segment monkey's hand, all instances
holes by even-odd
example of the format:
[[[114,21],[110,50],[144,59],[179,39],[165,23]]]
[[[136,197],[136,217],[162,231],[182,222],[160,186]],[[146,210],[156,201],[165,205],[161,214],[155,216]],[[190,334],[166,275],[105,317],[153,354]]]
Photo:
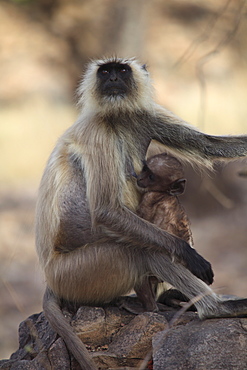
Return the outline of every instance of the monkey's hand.
[[[181,259],[186,268],[191,272],[197,277],[209,285],[213,283],[214,274],[210,263],[201,256],[196,250],[192,248],[186,243],[185,247],[181,251]]]

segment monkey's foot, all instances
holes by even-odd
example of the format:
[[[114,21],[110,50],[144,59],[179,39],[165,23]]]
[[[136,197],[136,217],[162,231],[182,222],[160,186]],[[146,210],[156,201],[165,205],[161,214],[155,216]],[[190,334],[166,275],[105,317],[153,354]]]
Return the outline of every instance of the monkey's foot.
[[[158,303],[160,303],[163,305],[164,305],[175,308],[180,308],[182,307],[189,302],[189,299],[183,294],[179,291],[175,289],[168,289],[161,294],[158,299]],[[196,311],[196,309],[194,305],[191,306],[187,309],[191,311]]]
[[[139,297],[131,296],[124,296],[126,297],[121,297],[117,299],[117,301],[113,302],[116,304],[118,308],[123,309],[127,311],[136,315],[146,312],[159,312],[174,311],[174,308],[168,306],[164,304],[156,302],[155,309],[150,309],[146,307],[144,307],[142,303],[138,298]]]
[[[142,303],[138,298],[139,297],[131,296],[123,296],[125,297],[120,297],[114,302],[120,309],[124,309],[129,312],[137,315],[141,313],[148,312],[157,312],[160,310],[155,302],[155,306],[152,304],[150,304],[150,307],[144,307]]]

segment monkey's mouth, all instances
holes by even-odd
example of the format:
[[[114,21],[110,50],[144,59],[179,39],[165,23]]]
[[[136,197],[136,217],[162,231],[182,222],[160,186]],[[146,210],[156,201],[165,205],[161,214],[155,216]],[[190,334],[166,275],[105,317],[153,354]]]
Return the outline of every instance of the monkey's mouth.
[[[141,188],[146,188],[146,186],[140,181],[142,180],[137,180],[137,185]]]
[[[126,93],[126,91],[125,90],[121,88],[116,88],[117,87],[113,88],[108,88],[107,91],[107,95],[113,97],[117,96],[121,96],[121,97],[125,95]]]

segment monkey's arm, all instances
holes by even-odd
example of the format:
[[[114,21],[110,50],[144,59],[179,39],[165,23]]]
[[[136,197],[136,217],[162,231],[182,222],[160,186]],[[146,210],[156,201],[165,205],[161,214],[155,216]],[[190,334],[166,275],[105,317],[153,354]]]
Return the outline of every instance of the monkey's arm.
[[[51,199],[56,193],[56,209],[52,209],[51,221],[57,213],[59,217],[58,225],[53,226],[54,230],[49,235],[52,243],[59,252],[69,252],[86,244],[99,243],[103,240],[111,238],[114,242],[122,241],[121,245],[131,248],[138,248],[149,254],[157,252],[166,253],[170,258],[184,265],[197,277],[210,284],[214,280],[211,265],[183,240],[172,235],[140,218],[123,204],[114,187],[115,178],[112,174],[112,166],[103,167],[106,172],[105,181],[102,182],[101,169],[102,164],[107,163],[107,158],[102,157],[102,151],[96,151],[93,156],[84,156],[82,165],[70,155],[62,140],[56,154],[56,170],[54,170],[53,157],[51,159],[43,181],[43,194],[40,198],[40,204],[47,201],[46,194],[50,192]],[[47,222],[47,215],[44,209],[42,213],[44,218],[42,223],[50,228],[53,222]],[[87,176],[86,168],[91,170],[91,174]],[[91,228],[91,223],[100,227]],[[58,184],[55,192],[54,184]],[[42,234],[46,235],[45,227]],[[61,172],[64,176],[61,182]],[[89,198],[91,193],[93,201]],[[49,188],[47,182],[47,177],[49,181]],[[41,229],[40,224],[37,229]],[[93,158],[92,163],[89,161]]]
[[[108,235],[116,238],[120,241],[127,243],[131,248],[135,248],[138,242],[138,248],[143,248],[144,252],[149,250],[153,252],[156,251],[166,252],[170,256],[172,260],[176,260],[184,265],[197,277],[209,284],[213,283],[213,277],[214,275],[210,263],[197,253],[195,249],[191,248],[189,244],[183,240],[165,231],[160,229],[147,221],[142,219],[125,207],[119,207],[119,209],[113,210],[106,210],[97,214],[97,223],[100,224]]]
[[[239,136],[213,136],[202,133],[191,127],[170,112],[164,111],[168,113],[158,114],[154,119],[153,131],[153,138],[165,145],[167,147],[174,150],[183,156],[188,159],[205,165],[205,161],[211,161],[215,159],[228,159],[240,157],[247,155],[247,135]]]

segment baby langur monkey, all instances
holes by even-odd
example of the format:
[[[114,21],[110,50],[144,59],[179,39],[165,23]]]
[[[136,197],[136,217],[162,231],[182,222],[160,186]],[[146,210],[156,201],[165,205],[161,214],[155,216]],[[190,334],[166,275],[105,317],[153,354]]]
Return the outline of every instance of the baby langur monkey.
[[[91,61],[79,89],[81,110],[79,118],[59,139],[49,159],[41,181],[36,211],[36,244],[40,262],[45,274],[47,287],[43,302],[44,312],[52,327],[65,341],[67,346],[84,370],[91,370],[96,368],[84,345],[77,336],[61,311],[62,302],[70,302],[77,305],[101,305],[107,303],[140,287],[145,276],[155,276],[158,280],[167,282],[191,299],[199,295],[203,298],[195,303],[200,318],[233,316],[247,314],[247,299],[228,301],[223,300],[206,285],[212,283],[214,275],[210,263],[184,240],[171,234],[138,216],[136,212],[140,194],[131,172],[139,173],[151,140],[156,140],[178,156],[194,164],[210,167],[215,159],[225,160],[247,155],[247,136],[214,136],[205,134],[192,127],[175,115],[156,103],[153,98],[153,91],[148,70],[134,59],[118,58]]]
[[[188,217],[177,196],[183,194],[184,192],[186,180],[184,176],[182,165],[175,157],[170,156],[166,153],[162,153],[149,158],[145,163],[140,174],[137,178],[137,185],[145,190],[143,194],[136,213],[141,217],[172,234],[173,234],[183,239],[192,245],[192,234],[190,228],[190,223]]]
[[[184,192],[186,180],[181,162],[176,158],[165,153],[163,153],[151,157],[144,161],[144,165],[141,172],[137,177],[137,185],[144,190],[136,213],[142,218],[150,222],[172,234],[181,238],[187,242],[192,246],[193,242],[189,219],[177,196]],[[156,304],[154,299],[158,284],[158,280],[152,276],[147,276],[140,287],[136,292],[146,309],[154,309]],[[160,302],[174,305],[180,300],[187,300],[185,296],[176,290],[173,289],[165,292],[159,299]],[[149,301],[146,299],[147,295],[150,295]]]

